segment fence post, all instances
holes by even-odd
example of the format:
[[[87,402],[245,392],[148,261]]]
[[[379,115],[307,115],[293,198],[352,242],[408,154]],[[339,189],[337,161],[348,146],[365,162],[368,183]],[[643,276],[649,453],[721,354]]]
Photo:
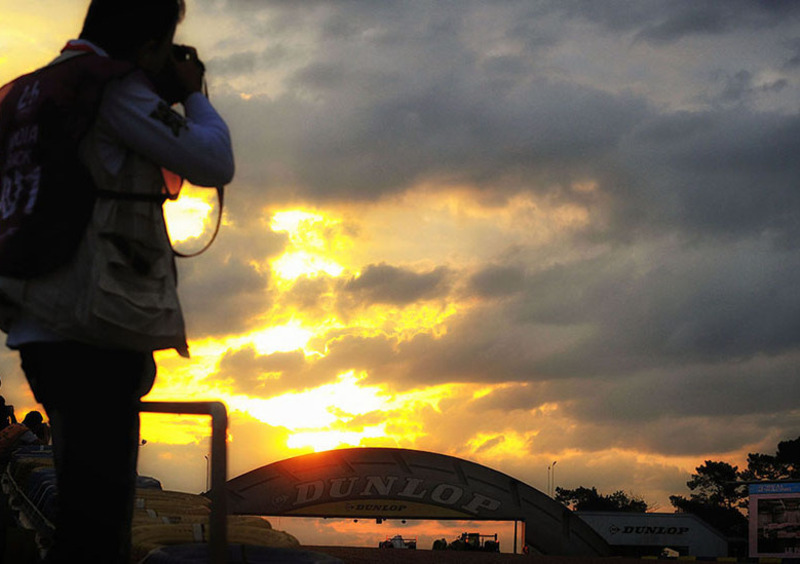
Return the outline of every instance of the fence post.
[[[204,402],[155,402],[145,401],[140,404],[140,412],[203,415],[211,415],[211,488],[209,492],[211,503],[211,513],[209,519],[209,552],[211,564],[227,564],[227,504],[225,488],[227,480],[227,411],[224,404],[218,401]]]

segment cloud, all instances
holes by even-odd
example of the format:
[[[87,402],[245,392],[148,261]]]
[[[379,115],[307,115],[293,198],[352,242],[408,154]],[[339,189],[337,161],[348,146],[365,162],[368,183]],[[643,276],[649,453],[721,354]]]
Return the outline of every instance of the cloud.
[[[788,89],[785,76],[763,81],[746,68],[731,67],[717,93],[703,93],[708,110],[687,112],[662,110],[631,89],[609,91],[610,85],[577,80],[541,63],[566,48],[566,39],[545,48],[518,42],[517,32],[526,23],[538,34],[555,12],[568,14],[558,23],[567,33],[579,18],[636,28],[654,21],[672,38],[690,32],[679,24],[683,20],[730,36],[740,24],[730,20],[736,9],[708,4],[649,5],[646,11],[611,3],[595,8],[584,2],[572,3],[561,10],[545,3],[534,10],[517,3],[491,14],[488,44],[474,45],[474,22],[485,22],[487,11],[472,2],[413,11],[412,6],[370,7],[348,2],[336,4],[319,3],[307,11],[279,3],[270,5],[273,19],[290,18],[295,27],[279,29],[272,48],[230,55],[249,62],[272,60],[281,41],[303,44],[283,61],[279,92],[256,94],[246,100],[226,94],[220,102],[232,119],[239,159],[249,164],[238,174],[239,183],[271,187],[246,193],[250,203],[303,198],[321,202],[375,199],[407,190],[426,180],[466,183],[491,193],[513,190],[549,194],[574,201],[580,197],[563,188],[586,177],[596,179],[614,220],[602,234],[609,238],[627,237],[633,229],[682,228],[730,233],[772,230],[785,239],[796,238],[793,218],[798,204],[792,182],[798,166],[791,157],[797,133],[797,115],[761,111],[753,107],[726,109],[731,103],[754,102]],[[776,25],[797,11],[754,7],[740,6],[753,27]],[[314,36],[323,46],[309,53]],[[699,13],[723,26],[694,18]],[[719,76],[725,69],[708,69]]]
[[[636,180],[631,188],[636,190],[629,204],[643,211],[642,217],[673,230],[727,237],[756,236],[767,233],[787,244],[796,239],[797,225],[793,218],[800,207],[800,198],[792,185],[798,173],[798,165],[791,155],[800,131],[800,116],[760,112],[740,108],[729,111],[669,114],[643,123],[626,141],[623,153]]]
[[[261,314],[268,309],[274,297],[268,286],[270,280],[269,269],[258,267],[283,250],[286,238],[267,229],[260,218],[243,217],[234,210],[231,215],[238,216],[238,223],[224,222],[216,240],[203,253],[193,258],[177,258],[179,292],[188,328],[192,338],[221,336],[245,331],[253,325]],[[226,204],[226,217],[233,210],[247,206],[237,199],[236,191],[229,190],[226,202],[234,201],[232,206]],[[196,244],[192,241],[189,251],[200,249],[209,240],[207,234]],[[181,250],[187,250],[182,242]],[[260,233],[253,237],[254,230]]]
[[[302,351],[279,352],[263,355],[257,353],[254,347],[247,347],[242,349],[227,351],[221,358],[215,379],[221,379],[230,383],[234,393],[241,393],[256,397],[265,397],[271,395],[275,395],[292,387],[287,381],[294,372],[302,368],[305,361],[305,357]],[[303,385],[312,385],[314,383],[306,380]]]
[[[531,322],[552,321],[574,325],[591,325],[594,329],[577,349],[570,349],[543,362],[558,373],[579,371],[588,374],[661,366],[676,366],[699,362],[745,359],[761,354],[776,354],[796,349],[800,335],[795,318],[799,305],[790,288],[796,283],[800,268],[792,251],[770,252],[770,245],[745,243],[731,246],[712,245],[708,246],[651,248],[647,252],[654,253],[640,261],[627,261],[622,257],[611,257],[570,265],[561,271],[551,269],[532,277],[528,301],[515,308],[522,318]]]
[[[536,67],[539,47],[523,44],[516,52],[489,54],[473,43],[478,23],[484,24],[485,11],[475,4],[425,6],[420,13],[401,5],[369,6],[358,3],[323,4],[301,10],[280,3],[272,5],[272,19],[290,18],[295,25],[279,29],[273,43],[300,43],[304,46],[280,64],[283,77],[277,92],[257,93],[245,101],[228,92],[219,100],[226,114],[232,115],[238,155],[250,164],[237,178],[245,183],[276,182],[291,192],[322,201],[345,198],[371,199],[397,192],[429,177],[453,177],[488,186],[512,174],[535,179],[545,176],[548,169],[563,175],[565,167],[587,167],[586,161],[604,155],[646,110],[644,101],[629,95],[612,96],[588,86],[548,77]],[[231,68],[269,66],[264,59],[273,57],[274,49],[262,48],[257,51],[231,53]],[[519,11],[533,24],[534,15],[517,6],[492,26],[520,25]],[[298,59],[314,36],[325,47],[314,51],[310,60]],[[498,46],[510,39],[498,35]],[[263,18],[252,23],[262,27]]]
[[[342,290],[357,302],[380,304],[404,305],[443,296],[447,290],[447,269],[443,267],[438,267],[428,273],[418,273],[386,264],[367,265],[360,275],[353,277],[344,283]]]
[[[471,276],[469,283],[470,289],[480,296],[486,298],[507,296],[522,291],[525,277],[525,268],[518,265],[491,265],[483,268],[478,272]]]
[[[657,45],[678,41],[687,37],[708,35],[715,36],[743,29],[770,29],[795,20],[800,14],[796,4],[790,0],[756,3],[739,0],[719,3],[711,2],[700,3],[689,0],[681,0],[665,3],[652,0],[632,4],[623,0],[599,3],[588,0],[569,0],[563,1],[548,2],[550,10],[563,13],[570,18],[590,20],[614,30],[631,33],[637,40],[643,40]]]

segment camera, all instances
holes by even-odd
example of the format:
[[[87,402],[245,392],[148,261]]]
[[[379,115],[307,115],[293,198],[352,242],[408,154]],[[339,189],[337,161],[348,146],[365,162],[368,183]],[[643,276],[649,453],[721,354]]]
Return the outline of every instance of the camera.
[[[194,78],[202,81],[205,71],[205,66],[197,56],[196,50],[189,46],[174,44],[171,49],[170,57],[159,74],[152,79],[159,94],[168,104],[173,105],[182,101],[186,98],[188,89],[186,81]]]
[[[198,57],[194,48],[188,46],[175,44],[172,45],[171,54],[173,60],[177,62],[187,62],[191,61],[198,65],[201,71],[205,72],[205,67]]]

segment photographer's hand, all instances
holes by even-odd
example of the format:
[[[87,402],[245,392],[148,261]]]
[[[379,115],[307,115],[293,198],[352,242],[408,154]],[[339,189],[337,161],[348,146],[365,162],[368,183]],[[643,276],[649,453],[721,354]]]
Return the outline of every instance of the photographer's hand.
[[[180,86],[184,92],[183,100],[191,94],[195,92],[202,92],[205,68],[203,64],[199,59],[195,48],[186,46],[181,46],[177,54],[173,54],[173,58],[176,77]]]

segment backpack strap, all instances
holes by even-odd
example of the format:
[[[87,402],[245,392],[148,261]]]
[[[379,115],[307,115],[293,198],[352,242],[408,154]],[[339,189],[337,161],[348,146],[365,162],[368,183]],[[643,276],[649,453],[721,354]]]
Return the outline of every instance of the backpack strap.
[[[95,189],[94,194],[99,198],[103,198],[127,201],[142,201],[149,202],[164,203],[169,197],[165,194],[137,193],[121,192],[103,189]]]

